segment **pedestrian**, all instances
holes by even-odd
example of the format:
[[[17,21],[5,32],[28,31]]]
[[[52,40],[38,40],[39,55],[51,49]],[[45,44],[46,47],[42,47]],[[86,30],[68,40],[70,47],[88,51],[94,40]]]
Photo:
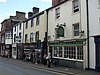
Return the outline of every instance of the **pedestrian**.
[[[51,65],[51,54],[50,52],[46,58],[47,60],[47,65],[50,69]]]
[[[26,61],[25,57],[26,59],[26,55],[27,54],[23,53],[23,58],[21,59],[25,62]]]
[[[33,53],[33,62],[34,64],[36,60],[36,56],[34,51]]]
[[[48,55],[44,54],[43,59],[43,65],[46,66],[47,64],[47,58],[46,60],[47,56]]]
[[[30,57],[30,61],[33,62],[33,52],[31,52]]]

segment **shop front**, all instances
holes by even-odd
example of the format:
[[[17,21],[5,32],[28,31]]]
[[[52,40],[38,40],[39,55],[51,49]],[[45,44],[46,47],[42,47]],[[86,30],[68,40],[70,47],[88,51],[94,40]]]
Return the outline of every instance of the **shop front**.
[[[82,69],[84,69],[84,56],[86,48],[86,43],[85,39],[81,40],[76,40],[72,41],[74,40],[70,41],[72,40],[68,41],[53,41],[48,43],[48,52],[51,52],[51,56],[52,56],[53,63],[55,63],[55,65],[60,65],[70,67]]]
[[[23,44],[21,43],[15,44],[17,43],[13,44],[12,45],[12,58],[17,59],[21,59],[22,58],[23,50]]]

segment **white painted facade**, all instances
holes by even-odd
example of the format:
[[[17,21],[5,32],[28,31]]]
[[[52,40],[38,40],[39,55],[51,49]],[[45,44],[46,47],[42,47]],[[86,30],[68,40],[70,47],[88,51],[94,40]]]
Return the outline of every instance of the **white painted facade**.
[[[16,60],[17,52],[17,44],[19,43],[23,43],[23,22],[21,22],[19,23],[14,26],[13,25],[13,37],[12,50],[12,58],[15,58]],[[18,36],[20,38],[16,39],[16,36],[15,38],[14,35]],[[20,32],[21,34],[21,39],[19,36]],[[15,42],[14,40],[15,39]],[[19,42],[19,40],[20,40],[20,41]]]
[[[50,42],[55,41],[62,41],[64,42],[65,40],[69,41],[77,39],[79,40],[80,39],[86,39],[87,37],[87,17],[86,4],[86,0],[79,0],[79,6],[80,4],[79,9],[79,11],[75,13],[73,13],[73,6],[72,4],[73,0],[69,0],[61,4],[58,4],[60,5],[54,7],[50,9],[49,8],[48,15],[48,40],[49,42],[52,41]],[[64,24],[65,22],[66,26],[64,26],[64,37],[62,37],[56,38],[55,29],[56,27],[57,29],[57,25]],[[85,43],[85,45],[83,47],[83,55],[84,59],[82,60],[83,64],[83,67],[84,69],[87,68],[87,43]],[[75,23],[79,23],[79,36],[74,36],[73,28],[73,24],[77,24]],[[55,12],[57,8],[60,8],[60,17],[56,19],[55,15],[57,13]],[[55,58],[69,60],[75,61],[79,61],[81,60],[77,60],[66,58],[65,59],[63,54],[62,57],[52,57]],[[65,44],[62,48],[63,51],[64,49]],[[82,35],[81,32],[84,31],[84,32]],[[64,50],[63,53],[64,55]],[[59,44],[58,46],[60,46]]]
[[[5,44],[12,44],[12,34],[11,36],[12,32],[10,31],[8,32],[6,32],[5,37],[6,35],[5,40]]]
[[[100,0],[88,0],[89,2],[88,1],[89,7],[88,6],[89,10],[89,34],[90,38],[89,36],[90,46],[89,44],[90,52],[90,68],[95,69],[96,65],[96,48],[95,44],[94,40],[95,42],[94,37],[91,36],[96,36],[100,35]]]

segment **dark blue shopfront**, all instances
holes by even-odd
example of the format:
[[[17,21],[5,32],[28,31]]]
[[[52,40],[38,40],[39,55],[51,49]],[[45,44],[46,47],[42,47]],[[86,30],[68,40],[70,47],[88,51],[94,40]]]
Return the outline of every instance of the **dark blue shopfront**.
[[[100,71],[100,36],[94,36],[95,44],[95,48],[96,52],[95,50],[96,54],[96,67],[95,65],[96,71]]]

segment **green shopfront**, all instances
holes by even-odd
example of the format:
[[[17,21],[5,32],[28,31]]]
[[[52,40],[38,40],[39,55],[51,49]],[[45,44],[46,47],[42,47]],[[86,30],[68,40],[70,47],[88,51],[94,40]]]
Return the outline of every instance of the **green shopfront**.
[[[55,64],[58,65],[65,66],[74,68],[83,69],[84,69],[84,65],[85,67],[84,62],[85,58],[86,46],[86,40],[84,39],[80,40],[76,40],[64,41],[49,41],[48,44],[48,52],[50,52],[52,56],[53,62],[57,63]]]

